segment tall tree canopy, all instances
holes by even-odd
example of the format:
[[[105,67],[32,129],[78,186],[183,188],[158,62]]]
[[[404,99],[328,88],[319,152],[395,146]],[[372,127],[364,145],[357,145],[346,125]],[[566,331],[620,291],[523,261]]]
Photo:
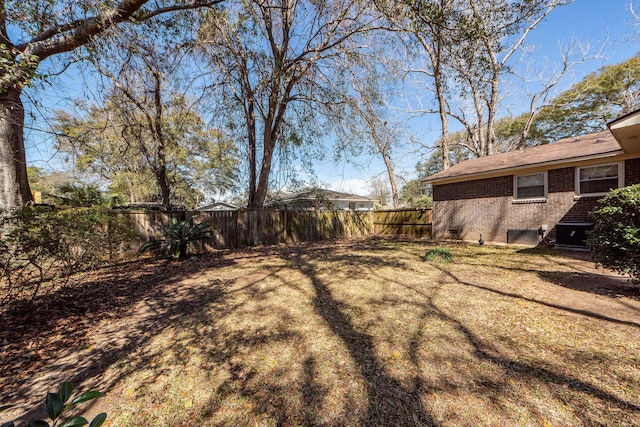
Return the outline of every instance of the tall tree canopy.
[[[73,51],[112,31],[114,27],[124,22],[134,23],[145,21],[166,13],[215,5],[222,0],[160,0],[156,1],[142,0],[103,0],[99,1],[79,0],[0,0],[0,210],[20,207],[32,200],[27,175],[24,141],[24,108],[21,96],[24,89],[37,74],[40,64],[48,58]]]
[[[442,132],[439,142],[442,166],[446,168],[450,165],[449,153],[454,143],[450,134],[450,122],[455,122],[463,127],[466,134],[464,140],[457,139],[454,144],[461,144],[475,156],[485,156],[504,149],[497,138],[497,123],[502,106],[502,88],[506,78],[514,73],[513,65],[528,36],[537,25],[557,7],[572,2],[572,0],[535,0],[521,1],[499,0],[492,1],[472,0],[406,0],[395,2],[380,0],[380,4],[398,30],[407,35],[409,44],[415,46],[419,58],[424,59],[411,65],[408,71],[419,79],[421,85],[433,93],[435,107],[423,106],[419,112],[439,115]],[[557,82],[558,78],[552,78],[544,83],[540,93],[532,96],[531,108],[536,109],[538,103]],[[529,119],[520,139],[524,139],[530,123]],[[568,57],[563,59],[563,65],[570,66]],[[561,67],[560,74],[567,71]]]
[[[77,170],[100,175],[109,182],[112,193],[121,195],[130,203],[159,202],[168,207],[168,202],[192,208],[209,198],[232,190],[236,183],[238,156],[236,147],[217,130],[209,128],[203,121],[197,111],[191,109],[183,96],[175,94],[163,97],[163,113],[159,123],[150,125],[148,111],[141,111],[131,100],[124,98],[118,89],[114,88],[102,106],[91,106],[85,118],[58,111],[58,148],[74,157]],[[159,156],[156,125],[160,127],[163,138],[162,149]],[[158,178],[160,164],[164,165],[164,174]],[[170,198],[163,195],[165,191],[169,193]]]
[[[552,142],[566,136],[574,136],[591,132],[595,132],[605,129],[607,123],[619,116],[633,111],[640,108],[640,56],[637,55],[621,63],[602,67],[596,72],[590,74],[550,101],[548,105],[541,109],[534,122],[534,130],[539,137],[539,142]]]
[[[365,0],[329,0],[320,2],[309,0],[243,0],[223,11],[211,13],[201,32],[200,40],[215,73],[215,81],[221,83],[226,116],[233,125],[241,128],[248,155],[248,207],[262,208],[268,191],[273,161],[278,149],[302,143],[306,135],[313,131],[313,120],[322,104],[335,101],[330,89],[338,74],[341,55],[357,54],[359,36],[370,30],[376,19]]]

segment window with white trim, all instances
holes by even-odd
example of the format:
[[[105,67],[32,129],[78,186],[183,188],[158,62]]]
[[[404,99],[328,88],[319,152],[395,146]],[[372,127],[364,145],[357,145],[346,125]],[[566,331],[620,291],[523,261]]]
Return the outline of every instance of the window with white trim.
[[[615,163],[611,164],[577,168],[576,191],[577,195],[601,195],[606,194],[609,190],[621,187],[621,178],[620,163]]]
[[[545,171],[540,173],[516,176],[515,179],[515,199],[542,199],[546,197],[546,175]]]

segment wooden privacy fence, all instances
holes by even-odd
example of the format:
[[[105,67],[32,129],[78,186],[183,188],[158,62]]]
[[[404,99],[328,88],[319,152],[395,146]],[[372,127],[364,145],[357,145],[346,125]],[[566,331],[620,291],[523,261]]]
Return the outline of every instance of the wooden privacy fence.
[[[216,247],[230,248],[263,244],[271,244],[304,241],[312,241],[368,235],[372,233],[372,212],[344,211],[306,211],[242,209],[235,211],[219,211],[205,212],[198,214],[201,220],[210,222],[218,233],[215,239],[208,243]]]
[[[171,218],[175,218],[179,221],[183,221],[186,217],[186,211],[170,211],[132,210],[125,210],[121,211],[116,211],[117,214],[123,216],[128,219],[135,233],[138,237],[129,243],[129,250],[136,251],[146,242],[154,238],[158,238],[162,236],[162,228],[170,222]]]
[[[374,211],[373,215],[374,233],[385,235],[408,235],[416,237],[430,237],[432,232],[432,209],[399,209],[395,210]]]
[[[181,221],[193,214],[198,222],[203,221],[209,222],[216,232],[212,238],[195,246],[196,250],[205,250],[217,248],[235,248],[246,246],[322,240],[363,236],[374,234],[391,235],[408,235],[416,237],[431,237],[432,210],[428,209],[411,209],[376,211],[318,211],[241,209],[232,211],[193,212],[179,211],[121,211],[117,213],[128,218],[139,237],[129,244],[130,250],[137,251],[141,245],[153,238],[162,237],[162,227],[169,223],[172,217]]]
[[[355,211],[308,211],[243,209],[233,211],[190,212],[180,211],[171,212],[157,211],[123,211],[117,213],[128,218],[139,237],[130,244],[131,250],[136,250],[147,241],[162,236],[162,227],[170,222],[171,218],[183,220],[190,215],[195,215],[197,222],[204,221],[209,222],[217,233],[195,249],[203,250],[214,248],[235,248],[263,244],[272,244],[305,241],[313,241],[369,235],[373,233],[373,212]]]

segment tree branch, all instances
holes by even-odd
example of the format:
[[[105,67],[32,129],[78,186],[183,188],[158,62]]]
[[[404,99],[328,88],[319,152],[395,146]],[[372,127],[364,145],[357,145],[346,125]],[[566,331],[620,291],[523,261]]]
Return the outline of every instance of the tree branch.
[[[184,5],[177,5],[161,8],[145,13],[135,14],[150,0],[122,0],[118,5],[95,16],[52,27],[34,38],[30,41],[16,46],[18,50],[26,54],[36,56],[41,61],[52,55],[70,51],[88,43],[96,37],[104,33],[110,28],[120,23],[130,20],[140,22],[161,14],[181,10],[185,10],[211,6],[224,0],[203,1],[197,0],[193,3]]]

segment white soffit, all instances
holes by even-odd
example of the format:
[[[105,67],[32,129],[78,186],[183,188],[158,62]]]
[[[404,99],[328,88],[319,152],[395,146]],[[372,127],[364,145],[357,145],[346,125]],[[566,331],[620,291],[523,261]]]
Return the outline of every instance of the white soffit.
[[[609,128],[612,133],[625,152],[630,153],[640,152],[640,110],[634,112],[615,120],[609,124]]]

